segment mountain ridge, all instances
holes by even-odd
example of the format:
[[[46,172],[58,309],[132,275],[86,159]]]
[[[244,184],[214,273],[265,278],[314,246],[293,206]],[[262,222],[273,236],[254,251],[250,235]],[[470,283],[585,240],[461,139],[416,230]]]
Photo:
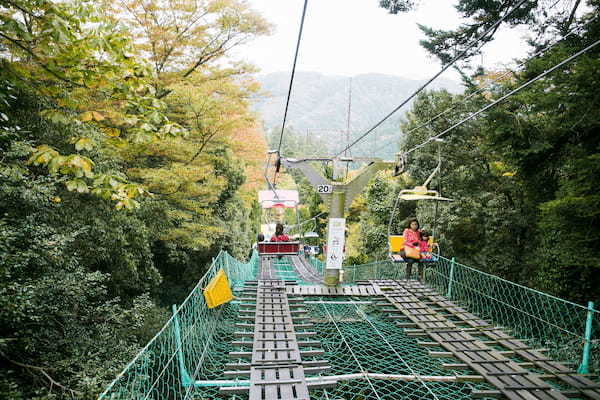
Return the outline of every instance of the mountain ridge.
[[[352,80],[351,135],[352,140],[377,123],[427,81],[377,73],[367,73],[354,76],[328,75],[311,71],[298,71],[295,76],[286,124],[292,133],[302,135],[307,138],[314,137],[327,144],[329,152],[340,151],[345,143],[346,137],[350,80]],[[289,84],[290,72],[274,72],[267,74],[262,74],[255,76],[266,95],[256,98],[251,108],[259,114],[267,131],[281,126]],[[399,127],[401,119],[410,108],[410,102],[395,114],[355,148],[355,154],[364,154],[384,140],[394,141],[394,146],[388,146],[379,156],[389,157],[394,153],[401,134]],[[428,90],[437,90],[444,89],[454,93],[462,92],[462,86],[457,82],[448,79],[440,78],[428,86]]]

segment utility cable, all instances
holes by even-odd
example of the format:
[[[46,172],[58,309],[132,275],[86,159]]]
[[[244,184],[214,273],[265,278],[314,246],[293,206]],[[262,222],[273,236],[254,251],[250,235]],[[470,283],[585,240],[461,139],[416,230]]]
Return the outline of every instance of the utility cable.
[[[305,0],[304,3],[303,9],[297,41],[292,71],[288,90],[286,104],[280,137],[277,152],[279,156],[280,154],[284,132],[287,116],[292,89],[295,73],[297,61],[302,35],[306,12],[308,0]]]
[[[521,0],[516,6],[509,11],[492,25],[481,35],[475,40],[464,50],[456,56],[437,73],[425,83],[422,85],[398,106],[372,127],[337,154],[336,157],[338,157],[363,139],[381,125],[400,109],[405,105],[423,90],[456,62],[466,54],[490,33],[495,31],[499,25],[523,4],[528,0]],[[478,49],[479,49],[488,42],[483,42]]]
[[[297,61],[302,35],[306,12],[308,0],[304,1],[303,9],[297,41],[296,46],[291,76],[288,90],[284,115],[277,151],[276,167],[273,176],[273,188],[277,187],[276,186],[277,177],[281,164],[281,150],[283,139],[289,105],[294,80]]]
[[[449,112],[464,104],[469,100],[479,94],[492,85],[497,82],[514,73],[515,72],[511,69],[490,81],[476,91],[465,97],[462,101],[455,103],[443,111],[439,113],[427,121],[409,130],[402,135],[406,136],[414,132],[429,125]],[[597,19],[600,16],[595,16],[586,22],[586,23],[575,28],[570,31],[558,40],[535,53],[527,59],[515,66],[514,69],[517,69],[523,66],[534,58],[538,57],[547,52],[565,40],[571,35],[582,29],[589,24]],[[376,153],[386,147],[389,147],[389,143],[387,143],[373,151]]]
[[[513,95],[528,87],[566,64],[574,60],[599,44],[600,44],[600,40],[597,41],[567,58],[535,77],[491,103],[461,120],[445,130],[438,134],[430,137],[427,140],[403,153],[405,156],[423,147],[429,143],[443,136],[472,119]]]

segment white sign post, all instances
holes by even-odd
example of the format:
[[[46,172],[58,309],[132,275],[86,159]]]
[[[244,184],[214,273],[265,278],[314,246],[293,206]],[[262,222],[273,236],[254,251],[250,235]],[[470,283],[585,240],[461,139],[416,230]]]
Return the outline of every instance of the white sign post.
[[[342,264],[344,255],[345,233],[345,218],[330,218],[329,221],[327,242],[326,261],[326,269],[335,269],[339,270],[342,269]]]

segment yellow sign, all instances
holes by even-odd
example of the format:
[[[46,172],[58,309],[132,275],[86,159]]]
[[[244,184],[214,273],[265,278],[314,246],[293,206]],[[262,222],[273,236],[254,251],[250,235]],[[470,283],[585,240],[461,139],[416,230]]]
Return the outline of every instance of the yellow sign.
[[[204,291],[204,295],[208,308],[213,308],[230,301],[233,299],[233,294],[230,288],[227,277],[223,269],[220,269],[215,276],[211,280],[206,287]]]

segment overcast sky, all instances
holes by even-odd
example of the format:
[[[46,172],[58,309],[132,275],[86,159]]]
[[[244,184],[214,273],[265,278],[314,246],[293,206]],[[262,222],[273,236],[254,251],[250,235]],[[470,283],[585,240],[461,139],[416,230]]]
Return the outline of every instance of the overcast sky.
[[[418,79],[429,78],[440,69],[440,64],[418,44],[425,37],[417,27],[418,23],[441,29],[455,28],[460,22],[459,15],[453,7],[455,0],[423,0],[417,10],[406,14],[391,15],[378,6],[378,0],[309,0],[297,70],[319,72],[329,75],[354,75],[366,73],[380,73]],[[273,35],[257,39],[240,49],[236,54],[258,66],[262,73],[291,70],[303,4],[303,0],[248,0],[249,4],[275,26]],[[522,32],[507,30],[498,31],[495,41],[486,45],[483,57],[477,57],[476,61],[487,67],[510,63],[513,58],[525,55],[527,49]],[[458,80],[458,76],[449,70],[443,77]]]

